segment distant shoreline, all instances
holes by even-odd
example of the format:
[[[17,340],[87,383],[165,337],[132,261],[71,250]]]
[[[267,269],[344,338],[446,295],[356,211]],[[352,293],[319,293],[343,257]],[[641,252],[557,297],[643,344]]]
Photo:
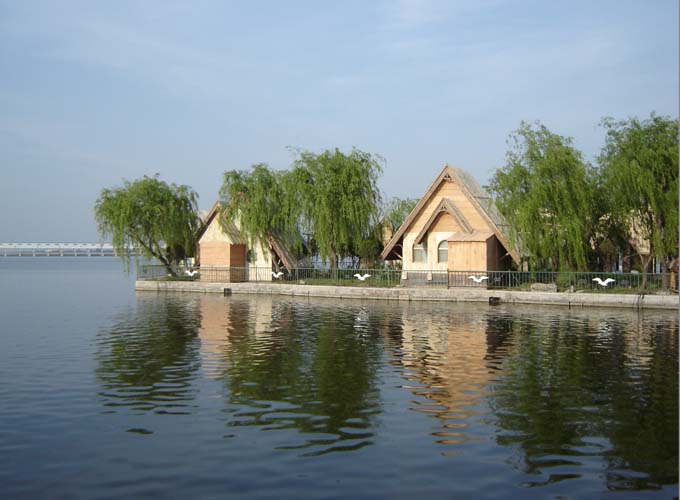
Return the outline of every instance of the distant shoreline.
[[[677,310],[680,304],[678,295],[611,294],[603,293],[592,294],[584,293],[519,291],[454,288],[400,288],[346,287],[339,286],[256,283],[208,283],[197,281],[147,281],[137,280],[134,288],[138,291],[252,294],[297,296],[302,297],[322,297],[340,299],[347,299],[411,301],[478,302],[490,304],[527,304],[561,306],[572,308],[597,307],[639,309],[658,309]]]

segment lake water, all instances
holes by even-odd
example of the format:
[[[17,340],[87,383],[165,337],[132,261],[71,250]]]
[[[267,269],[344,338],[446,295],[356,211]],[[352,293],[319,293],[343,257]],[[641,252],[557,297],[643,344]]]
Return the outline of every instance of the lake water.
[[[678,322],[676,313],[611,310],[383,302],[134,292],[134,275],[125,275],[118,260],[107,258],[0,258],[0,301],[3,320],[0,335],[0,498],[428,498],[622,498],[673,498],[678,493]]]

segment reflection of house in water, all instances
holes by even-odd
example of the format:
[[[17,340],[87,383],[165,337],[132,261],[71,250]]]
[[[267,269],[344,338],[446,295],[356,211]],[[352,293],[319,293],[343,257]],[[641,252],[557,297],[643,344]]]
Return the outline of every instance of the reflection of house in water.
[[[470,433],[464,431],[473,421],[475,416],[488,410],[482,408],[489,384],[493,382],[496,364],[500,363],[507,353],[506,338],[502,331],[489,331],[488,309],[471,306],[461,309],[445,309],[433,307],[430,311],[423,310],[426,306],[404,308],[402,350],[409,354],[402,358],[413,394],[417,396],[415,410],[432,414],[441,420],[441,427],[433,433],[441,444],[460,444],[474,439]]]
[[[226,299],[221,296],[205,295],[200,303],[201,317],[201,324],[198,330],[198,334],[201,341],[201,353],[203,369],[207,377],[218,378],[224,376],[227,360],[227,354],[233,342],[239,339],[248,338],[250,342],[265,341],[270,334],[273,311],[273,302],[271,296],[258,296],[256,300],[242,299]]]

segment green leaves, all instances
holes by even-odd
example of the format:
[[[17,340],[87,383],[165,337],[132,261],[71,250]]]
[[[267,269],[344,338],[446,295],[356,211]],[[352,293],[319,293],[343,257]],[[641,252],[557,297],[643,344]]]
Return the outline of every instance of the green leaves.
[[[403,199],[395,197],[389,201],[384,209],[383,223],[390,233],[391,234],[395,233],[403,223],[419,201],[418,199],[410,198]]]
[[[239,220],[243,232],[251,238],[251,244],[256,239],[263,243],[270,234],[296,235],[301,233],[311,236],[322,258],[330,258],[332,267],[336,265],[339,257],[353,254],[361,247],[360,242],[372,235],[372,230],[376,225],[380,198],[377,181],[382,170],[379,158],[355,148],[347,155],[336,149],[317,154],[300,150],[291,171],[272,171],[266,164],[253,165],[249,171],[226,171],[220,194],[225,201],[225,215],[232,220]]]
[[[608,118],[601,122],[607,133],[605,144],[599,157],[603,181],[608,191],[612,218],[623,225],[636,227],[644,238],[651,242],[650,254],[657,256],[665,265],[670,258],[677,257],[678,235],[678,121],[652,114],[649,118],[642,121],[636,118],[618,121]]]
[[[296,195],[301,203],[301,222],[314,236],[321,257],[330,259],[332,268],[336,266],[338,257],[350,255],[352,247],[358,247],[360,240],[370,238],[373,227],[377,224],[380,196],[377,184],[378,177],[382,172],[382,158],[354,149],[347,155],[337,149],[325,151],[318,155],[305,151],[300,152],[292,173]]]
[[[506,155],[506,165],[495,174],[490,183],[490,190],[495,194],[498,207],[511,224],[511,237],[514,242],[520,242],[535,265],[556,270],[563,268],[586,269],[594,228],[593,220],[598,216],[594,210],[594,174],[592,168],[584,162],[580,152],[573,147],[571,139],[554,134],[540,123],[531,124],[522,122],[518,130],[511,135],[509,142],[511,148]]]
[[[251,248],[257,240],[263,246],[270,234],[277,233],[285,234],[294,232],[296,214],[292,210],[292,202],[288,199],[289,191],[285,178],[288,174],[284,172],[273,171],[265,164],[256,164],[248,171],[238,171],[234,170],[225,172],[220,195],[225,202],[223,210],[226,219],[233,221],[238,220],[243,234],[249,238]]]
[[[631,243],[641,238],[650,242],[651,253],[665,266],[678,255],[678,121],[653,115],[642,121],[635,118],[619,121],[608,118],[601,121],[607,135],[596,169],[585,162],[580,152],[573,147],[571,139],[553,133],[540,123],[523,123],[510,137],[505,166],[496,172],[490,184],[499,208],[512,225],[512,238],[520,243],[535,266],[554,269],[595,267],[595,258],[605,259],[628,253]],[[651,258],[638,249],[644,268]]]
[[[100,234],[104,237],[110,235],[114,246],[125,262],[129,262],[129,247],[134,246],[140,249],[148,258],[155,257],[168,267],[188,255],[193,255],[196,243],[195,237],[200,221],[197,215],[197,194],[187,186],[170,184],[160,181],[157,176],[151,177],[144,177],[133,182],[125,181],[123,187],[102,190],[95,204],[95,216]]]

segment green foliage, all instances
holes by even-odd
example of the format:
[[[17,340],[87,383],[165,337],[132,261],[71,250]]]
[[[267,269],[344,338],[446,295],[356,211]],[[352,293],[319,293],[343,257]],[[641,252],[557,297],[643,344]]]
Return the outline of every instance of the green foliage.
[[[354,240],[351,250],[351,255],[358,257],[357,268],[375,268],[381,266],[380,255],[383,249],[382,232],[382,226],[379,224],[374,224],[368,236]]]
[[[509,142],[511,148],[506,156],[506,165],[495,173],[489,187],[496,199],[497,206],[512,226],[510,238],[527,253],[535,266],[556,270],[563,269],[586,269],[591,242],[601,213],[596,202],[596,173],[583,161],[581,153],[573,147],[571,139],[554,134],[540,123],[531,124],[522,122],[518,130],[511,135]]]
[[[601,121],[607,133],[605,144],[599,157],[603,181],[612,221],[627,230],[629,240],[634,238],[630,228],[636,228],[641,236],[651,242],[650,254],[655,255],[666,268],[670,260],[678,257],[678,120],[653,115],[642,121],[636,118],[618,121],[608,118]]]
[[[289,179],[299,207],[303,231],[312,235],[322,258],[330,258],[331,266],[336,268],[339,257],[351,255],[360,241],[371,236],[378,219],[380,196],[377,184],[378,177],[382,171],[382,158],[354,149],[347,155],[336,149],[317,154],[306,151],[299,152]]]
[[[196,243],[195,237],[200,221],[197,214],[197,194],[186,185],[167,184],[156,177],[144,177],[133,182],[124,181],[123,187],[102,190],[95,204],[95,216],[100,234],[104,237],[110,235],[114,247],[125,263],[129,265],[131,246],[139,248],[146,257],[157,259],[167,267],[169,272],[174,274],[170,266],[187,256],[193,255]]]
[[[248,171],[240,170],[225,171],[220,195],[225,202],[223,210],[226,219],[239,222],[243,235],[249,238],[251,248],[258,240],[263,248],[269,236],[275,233],[289,235],[296,235],[299,209],[295,202],[295,194],[291,187],[289,172],[273,171],[265,164],[256,164]]]
[[[392,234],[396,232],[420,200],[412,198],[408,198],[402,199],[394,196],[387,204],[384,209],[383,223],[388,231]]]

